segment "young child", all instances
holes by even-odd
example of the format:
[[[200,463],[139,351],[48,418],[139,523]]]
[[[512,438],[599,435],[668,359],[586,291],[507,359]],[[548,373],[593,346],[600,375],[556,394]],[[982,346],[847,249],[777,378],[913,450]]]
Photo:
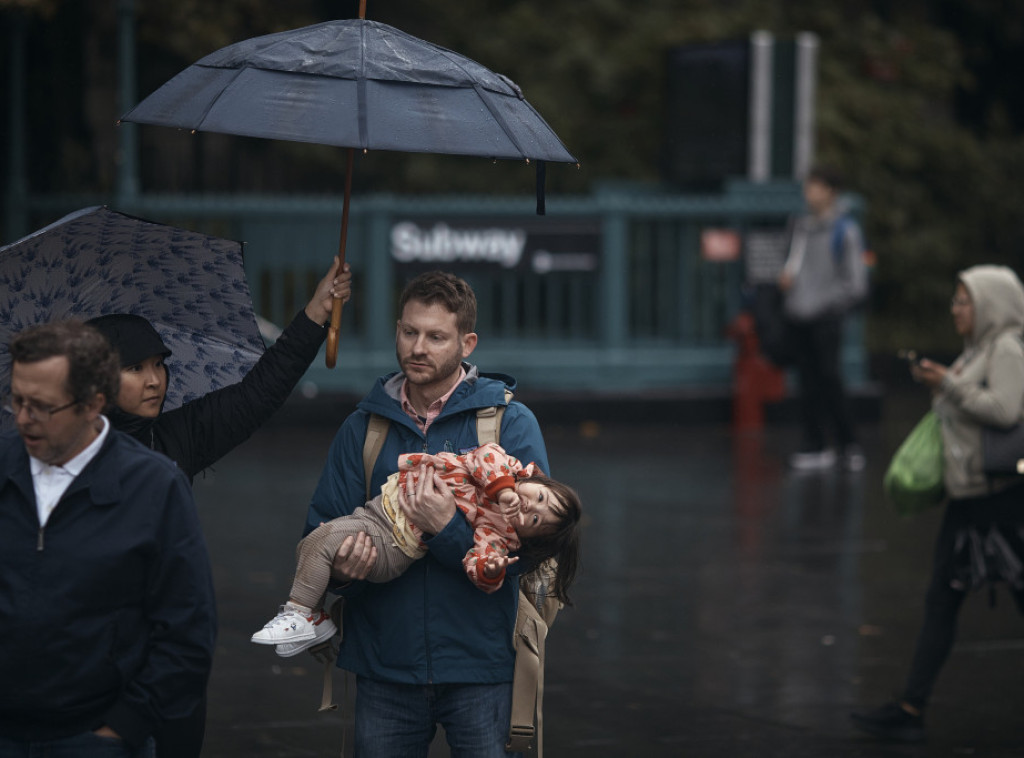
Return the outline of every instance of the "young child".
[[[287,658],[336,634],[336,627],[322,607],[335,554],[346,538],[364,531],[377,545],[378,557],[366,580],[385,583],[397,577],[426,552],[419,528],[407,520],[398,500],[410,479],[437,474],[454,495],[456,506],[474,529],[474,547],[468,551],[462,562],[470,581],[485,592],[495,592],[503,583],[507,568],[522,559],[528,571],[551,557],[558,559],[552,594],[569,605],[568,589],[574,579],[579,557],[578,525],[582,506],[574,489],[544,476],[534,464],[524,465],[491,442],[462,455],[412,453],[400,456],[397,473],[391,475],[382,487],[380,494],[352,513],[319,526],[299,543],[297,569],[288,601],[277,616],[251,637],[255,644],[276,645],[278,654]]]

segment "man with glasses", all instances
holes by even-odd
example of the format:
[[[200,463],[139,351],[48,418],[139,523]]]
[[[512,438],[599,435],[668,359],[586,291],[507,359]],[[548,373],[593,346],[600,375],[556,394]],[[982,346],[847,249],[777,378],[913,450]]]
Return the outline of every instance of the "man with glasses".
[[[41,754],[58,758],[112,756],[147,758],[153,754],[153,732],[159,721],[188,714],[198,702],[208,677],[215,635],[215,614],[210,568],[189,484],[172,462],[111,428],[102,411],[118,393],[119,362],[100,332],[77,322],[33,326],[16,336],[9,347],[12,361],[10,394],[3,403],[18,429],[0,434],[0,687],[0,758]]]

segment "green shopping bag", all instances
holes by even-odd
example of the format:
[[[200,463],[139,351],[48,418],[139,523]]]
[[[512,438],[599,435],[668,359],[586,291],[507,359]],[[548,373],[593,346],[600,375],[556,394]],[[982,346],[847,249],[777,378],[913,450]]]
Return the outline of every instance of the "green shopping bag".
[[[894,454],[883,480],[883,486],[887,497],[897,512],[902,515],[912,515],[941,503],[944,497],[943,470],[943,443],[941,433],[941,420],[930,410],[913,429]]]

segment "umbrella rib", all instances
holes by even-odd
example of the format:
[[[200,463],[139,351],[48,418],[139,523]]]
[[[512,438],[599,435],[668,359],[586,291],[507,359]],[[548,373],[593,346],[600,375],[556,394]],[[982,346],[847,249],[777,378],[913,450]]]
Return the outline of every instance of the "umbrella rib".
[[[496,122],[501,128],[509,140],[524,157],[529,160],[525,150],[509,128],[505,120],[492,106],[488,99],[482,94],[483,88],[466,69],[459,61],[448,55],[449,51],[443,48],[438,48],[439,52],[452,63],[451,64],[460,69],[469,81],[473,82],[473,88],[476,93],[478,98],[482,101]]]
[[[365,149],[369,147],[366,107],[366,75],[365,71],[366,55],[366,24],[359,24],[360,36],[360,60],[357,77],[357,111],[360,146]]]
[[[509,140],[523,156],[528,162],[530,158],[520,143],[509,128],[505,120],[499,112],[497,112],[488,99],[482,93],[482,87],[478,84],[474,83],[473,87],[478,97],[488,109],[495,121],[501,128]]]
[[[234,69],[234,74],[231,79],[209,103],[202,113],[202,115],[194,129],[197,131],[203,131],[202,127],[207,117],[214,107],[224,95],[228,89],[238,78],[245,69],[257,67],[243,66],[238,68]],[[201,66],[205,69],[229,70],[221,66]],[[194,64],[199,66],[200,64]]]

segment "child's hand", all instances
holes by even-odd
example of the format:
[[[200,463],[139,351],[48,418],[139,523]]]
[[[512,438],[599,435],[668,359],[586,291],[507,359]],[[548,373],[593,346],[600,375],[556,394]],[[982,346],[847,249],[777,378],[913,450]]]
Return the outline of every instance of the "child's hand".
[[[511,518],[519,513],[521,509],[519,494],[512,488],[507,488],[500,492],[497,499],[503,513],[507,518]]]
[[[484,565],[483,572],[485,577],[492,579],[498,578],[508,566],[518,561],[520,558],[513,556],[503,556],[493,555],[488,557]]]

